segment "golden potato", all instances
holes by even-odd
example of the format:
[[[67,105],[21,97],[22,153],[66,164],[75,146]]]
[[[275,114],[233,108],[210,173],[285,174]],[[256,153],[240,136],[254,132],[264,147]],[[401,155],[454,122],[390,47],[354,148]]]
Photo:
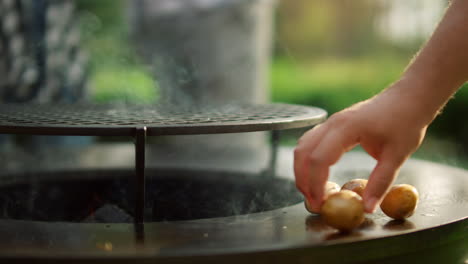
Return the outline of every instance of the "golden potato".
[[[414,212],[417,206],[419,198],[418,192],[415,187],[407,184],[400,184],[398,185],[394,185],[386,195],[380,206],[383,212],[388,216],[394,219],[401,220],[410,217]]]
[[[325,197],[333,193],[340,191],[340,187],[337,183],[329,181],[328,181],[325,186]]]
[[[350,231],[355,228],[359,226],[365,219],[364,214],[364,206],[362,198],[359,195],[352,191],[347,190],[343,190],[329,195],[324,203],[321,208],[321,216],[325,223],[341,231]]]
[[[349,190],[355,192],[361,196],[362,198],[364,190],[366,187],[368,180],[364,179],[353,179],[344,184],[341,188],[341,190]]]
[[[340,186],[336,183],[334,182],[328,181],[325,186],[324,194],[325,198],[329,195],[340,190]],[[312,209],[309,204],[307,200],[304,200],[304,205],[307,211],[308,211],[311,213],[320,214],[317,211]]]

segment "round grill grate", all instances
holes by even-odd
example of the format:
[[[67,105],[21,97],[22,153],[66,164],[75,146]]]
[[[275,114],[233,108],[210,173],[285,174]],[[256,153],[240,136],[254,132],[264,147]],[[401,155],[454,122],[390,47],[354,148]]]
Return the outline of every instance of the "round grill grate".
[[[25,104],[1,104],[0,109],[0,133],[21,134],[66,135],[134,135],[135,128],[147,127],[147,135],[172,135],[195,134],[230,133],[285,129],[312,126],[326,119],[326,112],[318,108],[294,105],[282,104],[250,105],[225,105],[221,107],[177,108],[173,106],[155,105],[138,105],[126,106],[87,104],[43,104],[39,105]]]

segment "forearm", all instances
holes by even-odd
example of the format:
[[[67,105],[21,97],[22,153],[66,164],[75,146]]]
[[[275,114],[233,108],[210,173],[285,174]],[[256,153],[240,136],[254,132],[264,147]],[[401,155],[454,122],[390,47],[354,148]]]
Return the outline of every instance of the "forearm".
[[[422,113],[424,113],[424,122],[429,123],[433,120],[439,111],[462,84],[468,80],[468,0],[454,0],[431,38],[406,70],[401,79],[401,82],[407,82],[411,88],[402,92],[408,95],[413,102],[420,107]]]

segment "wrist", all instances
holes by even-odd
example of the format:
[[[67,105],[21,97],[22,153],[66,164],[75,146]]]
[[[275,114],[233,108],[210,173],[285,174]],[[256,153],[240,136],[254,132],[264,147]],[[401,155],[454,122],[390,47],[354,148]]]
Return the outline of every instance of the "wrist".
[[[396,82],[390,86],[387,91],[397,96],[396,102],[399,104],[404,112],[416,122],[423,126],[429,125],[437,116],[442,108],[451,96],[451,94],[444,95],[438,94],[438,90],[440,87],[431,82],[426,82],[425,78],[418,78],[415,76],[409,74],[405,74]]]

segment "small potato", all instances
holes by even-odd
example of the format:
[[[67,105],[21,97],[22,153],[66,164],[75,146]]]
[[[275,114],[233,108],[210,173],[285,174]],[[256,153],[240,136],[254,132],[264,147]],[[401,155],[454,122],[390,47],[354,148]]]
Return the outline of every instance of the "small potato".
[[[417,206],[419,198],[418,192],[415,187],[407,184],[401,184],[397,185],[394,185],[386,195],[380,206],[380,207],[385,214],[390,217],[397,220],[401,220],[410,217],[414,212]]]
[[[362,198],[354,192],[347,190],[342,190],[342,191],[331,194],[322,206],[321,209],[321,216],[325,223],[341,231],[350,231],[355,228],[362,224],[365,218],[364,215],[364,207]]]
[[[340,190],[340,186],[336,183],[334,182],[328,181],[325,186],[324,195],[325,195],[325,199],[331,194],[339,191]],[[304,200],[304,205],[307,211],[308,211],[311,213],[319,214],[321,212],[318,212],[312,209],[309,204],[307,200]]]
[[[361,196],[362,198],[364,190],[367,184],[368,180],[364,179],[353,179],[344,184],[341,188],[341,190],[349,190],[355,192]]]
[[[325,186],[325,196],[327,196],[333,193],[340,191],[340,187],[337,183],[329,181],[328,181]]]

